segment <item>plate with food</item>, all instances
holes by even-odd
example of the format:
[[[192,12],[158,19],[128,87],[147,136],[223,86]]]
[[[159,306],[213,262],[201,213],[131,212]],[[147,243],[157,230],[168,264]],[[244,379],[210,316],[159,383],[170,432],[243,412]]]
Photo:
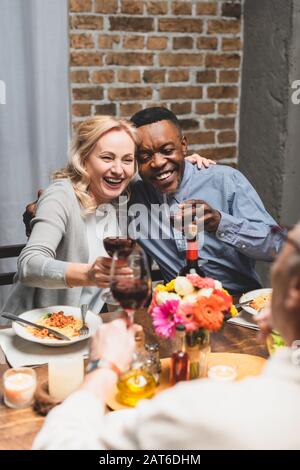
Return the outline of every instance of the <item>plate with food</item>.
[[[68,306],[52,306],[50,307],[40,308],[24,312],[19,317],[29,321],[57,331],[71,339],[69,340],[58,339],[45,329],[43,330],[13,322],[12,326],[16,334],[26,340],[49,346],[66,346],[81,341],[85,340],[94,334],[102,321],[100,317],[89,310],[86,315],[86,323],[89,329],[88,335],[81,335],[79,331],[82,326],[81,312],[79,308]]]
[[[245,305],[241,305],[243,309],[250,314],[255,315],[259,313],[269,304],[271,300],[272,290],[271,288],[265,288],[263,289],[259,289],[248,292],[242,295],[240,299],[239,298],[239,303]]]

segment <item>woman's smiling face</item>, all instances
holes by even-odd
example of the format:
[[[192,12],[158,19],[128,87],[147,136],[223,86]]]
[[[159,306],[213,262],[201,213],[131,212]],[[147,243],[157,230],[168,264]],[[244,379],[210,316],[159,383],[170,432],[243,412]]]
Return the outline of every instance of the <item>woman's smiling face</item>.
[[[117,197],[125,190],[129,183],[135,172],[135,143],[126,131],[113,129],[102,136],[97,142],[93,150],[88,157],[85,164],[85,168],[91,179],[90,190],[99,204],[108,202]]]

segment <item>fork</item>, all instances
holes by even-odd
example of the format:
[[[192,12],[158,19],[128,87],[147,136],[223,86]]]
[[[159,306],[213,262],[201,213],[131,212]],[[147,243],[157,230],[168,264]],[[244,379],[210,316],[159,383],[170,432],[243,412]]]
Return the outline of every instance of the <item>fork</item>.
[[[88,305],[86,304],[82,304],[80,308],[81,310],[81,315],[83,324],[79,331],[80,335],[88,335],[89,333],[89,329],[87,325],[86,324],[85,320],[88,309]]]

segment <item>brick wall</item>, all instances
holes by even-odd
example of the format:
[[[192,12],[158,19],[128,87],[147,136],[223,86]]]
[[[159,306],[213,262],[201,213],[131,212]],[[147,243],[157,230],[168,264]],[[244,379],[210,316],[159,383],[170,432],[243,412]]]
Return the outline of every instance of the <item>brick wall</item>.
[[[178,115],[188,138],[190,149],[223,162],[234,163],[237,157],[239,90],[242,47],[241,43],[242,31],[241,1],[159,0],[152,1],[132,0],[70,0],[70,72],[72,92],[72,118],[74,123],[94,114],[110,114],[127,117],[144,107],[159,104],[168,107]]]

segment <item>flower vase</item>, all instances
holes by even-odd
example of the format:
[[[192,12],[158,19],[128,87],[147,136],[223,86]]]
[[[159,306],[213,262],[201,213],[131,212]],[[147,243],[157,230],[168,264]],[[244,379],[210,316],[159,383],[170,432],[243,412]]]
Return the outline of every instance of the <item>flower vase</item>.
[[[194,331],[188,331],[186,334],[186,351],[189,357],[190,365],[190,380],[206,377],[207,375],[208,363],[209,355],[211,351],[210,340],[210,334],[208,330],[203,329],[199,329]]]

